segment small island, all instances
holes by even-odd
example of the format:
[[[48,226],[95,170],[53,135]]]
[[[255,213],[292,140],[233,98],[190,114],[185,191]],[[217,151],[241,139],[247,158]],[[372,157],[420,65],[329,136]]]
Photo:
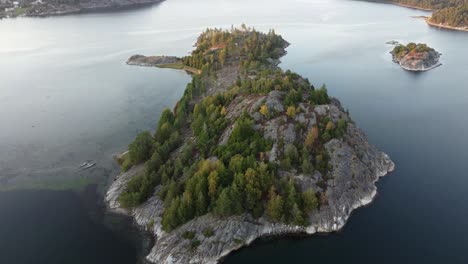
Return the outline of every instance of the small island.
[[[433,49],[429,47],[425,44],[408,43],[407,45],[397,44],[391,52],[394,62],[399,64],[403,69],[410,71],[414,71],[418,72],[430,70],[442,65],[439,60],[441,54]]]
[[[134,56],[127,63],[135,65],[165,67],[184,70],[189,67],[197,70],[181,98],[172,110],[166,109],[161,115],[155,133],[147,131],[139,134],[129,146],[128,152],[118,158],[122,171],[108,189],[105,199],[109,209],[131,215],[137,225],[154,235],[155,243],[146,258],[147,262],[160,264],[217,263],[228,254],[262,237],[337,231],[342,228],[354,210],[371,202],[377,192],[376,181],[395,168],[389,156],[369,143],[364,133],[353,121],[337,99],[329,96],[325,85],[317,88],[299,74],[278,67],[279,59],[286,54],[287,41],[273,31],[262,33],[244,26],[230,30],[208,29],[198,37],[195,50],[188,56],[182,58],[159,56],[152,57]]]

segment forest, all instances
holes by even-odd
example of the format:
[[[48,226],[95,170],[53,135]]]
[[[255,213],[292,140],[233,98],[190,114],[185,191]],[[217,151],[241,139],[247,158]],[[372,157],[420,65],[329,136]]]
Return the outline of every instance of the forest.
[[[454,7],[450,7],[435,11],[431,16],[430,21],[434,23],[448,25],[456,27],[468,27],[468,3],[464,3],[466,4],[460,6]]]
[[[435,49],[431,48],[425,44],[421,43],[416,44],[416,43],[411,42],[406,45],[401,45],[403,44],[397,45],[395,46],[392,52],[397,59],[399,60],[401,59],[409,53],[411,52],[414,53],[421,53],[425,52],[432,51]]]

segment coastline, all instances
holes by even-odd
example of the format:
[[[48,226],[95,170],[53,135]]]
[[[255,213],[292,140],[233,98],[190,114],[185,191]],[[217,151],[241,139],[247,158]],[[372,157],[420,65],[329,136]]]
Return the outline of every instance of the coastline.
[[[444,29],[451,30],[468,32],[468,27],[457,27],[441,24],[434,23],[430,21],[431,17],[425,16],[415,16],[415,18],[423,18],[429,26],[436,27],[440,29]],[[374,0],[376,1],[369,0],[365,0],[368,2],[378,3],[385,4],[390,4],[402,7],[418,10],[430,12],[433,12],[437,10],[432,9],[419,7],[400,3],[386,1]]]
[[[459,31],[468,32],[468,27],[455,27],[447,25],[442,24],[438,24],[430,21],[430,17],[422,17],[429,26],[436,27],[440,29],[445,29],[455,31]]]
[[[405,4],[398,3],[394,2],[388,2],[378,1],[382,3],[387,3],[403,7],[413,9],[424,11],[432,12],[436,10],[433,9],[425,8],[414,6],[409,5]]]
[[[436,68],[442,66],[442,63],[438,63],[428,68],[423,69],[419,70],[417,70],[406,67],[402,65],[400,65],[401,68],[408,71],[413,72],[425,72]]]
[[[317,234],[329,234],[340,231],[345,227],[348,220],[356,209],[368,206],[373,202],[377,194],[377,187],[374,185],[383,177],[394,171],[395,166],[387,154],[381,153],[381,162],[383,166],[379,169],[376,169],[372,183],[373,188],[368,193],[357,200],[346,210],[344,209],[335,215],[327,215],[328,219],[314,223],[308,226],[300,226],[277,223],[272,223],[264,219],[260,219],[257,221],[252,221],[248,215],[235,216],[224,219],[220,219],[209,214],[186,223],[177,230],[167,233],[163,231],[158,220],[150,228],[151,219],[159,219],[159,215],[160,211],[163,207],[163,202],[158,199],[151,199],[141,206],[131,210],[121,208],[117,201],[112,196],[119,192],[114,191],[124,187],[127,181],[134,175],[143,169],[144,165],[140,165],[128,171],[117,176],[116,180],[108,190],[105,198],[105,202],[109,211],[120,214],[131,216],[136,227],[143,231],[153,234],[154,238],[149,252],[144,261],[151,263],[187,263],[175,257],[170,256],[163,260],[161,255],[156,251],[162,247],[167,247],[167,237],[175,237],[180,236],[186,231],[193,230],[194,226],[206,224],[208,226],[219,226],[224,232],[228,233],[233,230],[242,229],[249,230],[250,234],[241,242],[224,248],[215,256],[194,259],[194,263],[206,263],[211,264],[222,263],[233,253],[243,249],[262,239],[272,239],[280,237],[292,237],[296,236],[307,237]],[[359,129],[359,133],[363,133]],[[162,244],[159,240],[163,240]]]
[[[377,3],[386,4],[390,4],[407,8],[414,9],[418,10],[431,12],[435,11],[434,9],[424,8],[410,5],[399,3],[386,1],[376,0],[364,0],[367,2]]]
[[[79,6],[81,5],[73,6],[68,6],[63,10],[55,10],[53,9],[38,13],[29,14],[25,13],[20,15],[10,16],[7,14],[0,14],[0,20],[3,19],[23,17],[30,17],[43,18],[57,16],[62,16],[76,14],[82,14],[98,12],[109,12],[128,9],[135,8],[143,7],[163,2],[165,0],[139,0],[135,1],[129,1],[125,3],[119,3],[101,4],[86,6]]]

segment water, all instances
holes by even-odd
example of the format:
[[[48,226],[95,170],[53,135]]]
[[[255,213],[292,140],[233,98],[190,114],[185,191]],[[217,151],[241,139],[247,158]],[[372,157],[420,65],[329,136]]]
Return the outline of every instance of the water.
[[[132,263],[138,248],[128,236],[112,239],[121,232],[114,229],[127,229],[129,223],[107,224],[104,217],[93,217],[100,207],[75,198],[75,189],[85,197],[95,197],[82,191],[89,183],[96,183],[99,194],[117,172],[111,156],[123,150],[139,131],[153,128],[163,107],[171,107],[182,94],[189,77],[178,71],[125,66],[124,62],[132,53],[182,55],[190,51],[198,33],[208,27],[226,27],[245,23],[261,30],[273,28],[292,44],[281,66],[285,69],[289,68],[307,77],[316,85],[326,83],[330,94],[340,99],[358,125],[366,131],[370,142],[387,152],[396,163],[396,171],[379,182],[379,193],[374,203],[354,213],[344,230],[332,235],[258,242],[254,246],[239,251],[226,259],[226,263],[305,263],[311,261],[340,263],[345,260],[355,263],[468,263],[468,229],[466,225],[468,203],[465,193],[468,186],[467,172],[468,144],[464,136],[468,129],[468,94],[466,80],[468,74],[467,33],[443,31],[428,27],[423,20],[410,17],[428,13],[394,6],[344,0],[258,1],[236,0],[170,0],[147,8],[119,12],[99,13],[39,19],[25,18],[0,21],[0,171],[1,189],[44,188],[48,191],[15,191],[2,194],[0,226],[7,226],[10,236],[4,235],[5,229],[0,229],[0,255],[14,256],[35,255],[42,251],[51,253],[35,260],[14,263],[64,263],[67,257],[93,252],[84,263]],[[391,62],[389,40],[425,42],[442,53],[442,67],[422,74],[407,73]],[[85,230],[97,236],[75,236],[87,246],[76,246],[58,233],[63,233],[62,225],[70,230]],[[93,243],[99,237],[111,248],[126,247],[128,251],[113,251],[130,256],[113,261],[105,248],[97,250]],[[76,221],[69,221],[52,213],[60,203],[71,213],[79,215]],[[86,159],[96,160],[98,165],[93,170],[76,173],[76,167]],[[62,250],[64,257],[51,258],[57,243],[71,251]],[[32,230],[45,229],[52,239],[44,239],[42,233],[26,232],[25,225]],[[9,247],[4,246],[13,233],[23,238]],[[40,214],[46,221],[32,221],[28,219]],[[23,245],[41,244],[39,250]],[[23,210],[27,216],[13,211]]]

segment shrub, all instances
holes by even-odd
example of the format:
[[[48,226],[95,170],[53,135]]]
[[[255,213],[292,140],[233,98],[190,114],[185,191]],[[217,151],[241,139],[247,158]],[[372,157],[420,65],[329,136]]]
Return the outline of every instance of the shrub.
[[[183,233],[182,236],[185,239],[191,240],[194,239],[196,234],[195,231],[187,231]]]
[[[205,228],[203,231],[203,235],[208,238],[209,237],[213,236],[214,234],[214,230],[210,228]]]

